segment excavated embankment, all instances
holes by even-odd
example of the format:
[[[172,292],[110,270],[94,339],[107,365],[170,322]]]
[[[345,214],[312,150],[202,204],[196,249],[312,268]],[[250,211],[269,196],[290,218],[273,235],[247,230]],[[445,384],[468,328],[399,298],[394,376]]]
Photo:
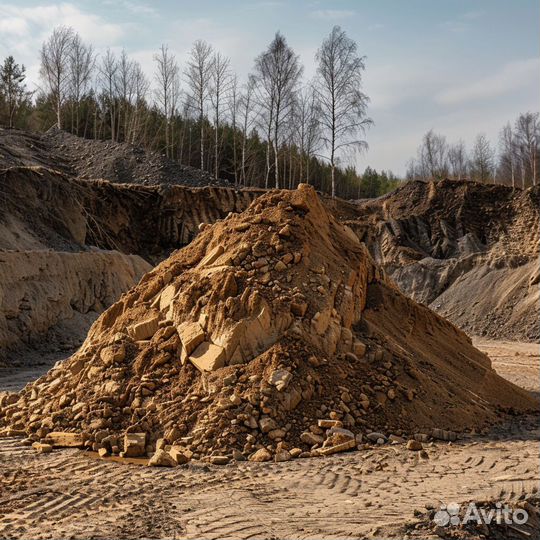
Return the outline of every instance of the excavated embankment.
[[[402,290],[413,299],[427,305],[472,335],[535,341],[540,338],[539,316],[540,298],[538,260],[540,241],[540,187],[534,187],[524,191],[503,186],[479,184],[474,182],[445,180],[437,183],[411,182],[383,197],[369,201],[359,201],[355,218],[344,216],[344,220],[367,245],[375,259]]]

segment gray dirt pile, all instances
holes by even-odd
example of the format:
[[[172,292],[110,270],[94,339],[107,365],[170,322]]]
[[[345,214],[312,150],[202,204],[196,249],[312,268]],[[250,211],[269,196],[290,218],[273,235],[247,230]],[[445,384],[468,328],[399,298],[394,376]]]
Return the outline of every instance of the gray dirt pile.
[[[160,153],[149,151],[133,144],[82,138],[54,128],[42,134],[0,128],[0,167],[43,167],[61,172],[73,178],[84,180],[105,180],[115,183],[121,183],[151,185],[181,185],[194,187],[213,186],[231,187],[230,183],[222,179],[215,180],[211,174],[193,167],[182,165]]]
[[[530,340],[538,340],[540,336],[538,323],[540,299],[538,260],[540,237],[540,188],[536,187],[524,191],[502,186],[479,184],[474,182],[445,180],[437,183],[410,182],[388,195],[375,200],[359,202],[357,216],[343,215],[344,220],[368,246],[375,259],[402,290],[414,299],[427,305],[469,333],[499,338]]]
[[[93,448],[102,454],[122,452],[125,457],[154,454],[153,465],[183,463],[191,457],[204,457],[214,463],[226,463],[230,458],[258,461],[330,454],[370,442],[415,435],[421,440],[429,435],[449,440],[460,430],[482,427],[507,415],[535,409],[537,404],[527,393],[496,375],[487,357],[472,346],[469,338],[447,321],[401,294],[388,280],[353,233],[326,210],[311,187],[301,185],[297,191],[269,192],[253,202],[247,210],[203,228],[198,238],[148,273],[95,322],[79,352],[18,393],[3,396],[0,423],[8,434],[25,432],[42,452],[54,445],[74,444]],[[413,440],[410,449],[419,449],[421,442]]]
[[[152,185],[169,184],[192,186],[214,186],[231,187],[227,180],[215,179],[211,173],[192,167],[181,164],[168,158],[164,154],[146,150],[139,146],[127,143],[89,139],[84,139],[57,129],[50,129],[43,137],[51,151],[61,156],[63,161],[74,173],[79,179],[102,179],[117,183]]]

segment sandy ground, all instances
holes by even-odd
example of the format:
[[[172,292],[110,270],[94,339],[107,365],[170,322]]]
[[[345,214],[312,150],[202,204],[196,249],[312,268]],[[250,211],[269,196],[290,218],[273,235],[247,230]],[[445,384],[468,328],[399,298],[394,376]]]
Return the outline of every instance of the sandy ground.
[[[32,449],[22,446],[19,439],[0,439],[0,538],[291,538],[401,538],[406,525],[409,538],[426,538],[424,532],[414,530],[415,512],[444,503],[478,500],[513,500],[538,494],[540,428],[536,417],[517,419],[482,436],[464,438],[454,443],[430,443],[426,448],[429,458],[425,459],[397,444],[325,458],[292,461],[280,464],[238,463],[222,467],[196,464],[165,470],[98,460],[87,453],[65,450],[37,456]],[[474,343],[491,356],[495,367],[502,375],[532,391],[540,391],[539,345],[479,340]],[[23,384],[23,376],[4,373],[0,375],[0,385],[14,388]],[[36,377],[36,370],[29,370],[28,377]]]

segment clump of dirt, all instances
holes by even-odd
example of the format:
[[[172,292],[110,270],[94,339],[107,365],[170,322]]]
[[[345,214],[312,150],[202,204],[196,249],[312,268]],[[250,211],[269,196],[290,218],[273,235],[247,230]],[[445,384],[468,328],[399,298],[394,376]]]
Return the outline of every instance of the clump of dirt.
[[[530,395],[499,377],[484,354],[474,348],[466,335],[439,316],[403,296],[386,277],[351,230],[337,221],[324,207],[313,189],[302,184],[296,191],[272,191],[254,201],[247,210],[205,227],[192,243],[156,267],[96,321],[80,351],[16,395],[4,400],[0,421],[12,433],[21,430],[46,444],[50,432],[79,432],[82,443],[104,452],[124,452],[125,457],[156,452],[157,465],[171,462],[164,449],[177,449],[182,456],[204,456],[217,463],[230,459],[283,460],[298,456],[325,455],[358,446],[364,436],[372,441],[421,433],[452,439],[451,430],[478,428],[501,419],[505,413],[520,413],[537,407]]]
[[[160,153],[146,150],[139,146],[127,143],[89,139],[84,139],[63,131],[54,128],[44,133],[43,138],[51,152],[57,153],[65,164],[79,179],[103,179],[117,183],[140,184],[148,185],[173,184],[192,186],[216,186],[231,187],[228,181],[220,179],[216,180],[212,174],[196,168],[180,164]]]
[[[379,199],[358,202],[357,217],[344,216],[345,221],[367,245],[376,260],[403,291],[417,301],[427,305],[473,335],[536,341],[540,338],[538,326],[540,291],[537,285],[539,277],[537,261],[540,243],[540,187],[525,190],[513,189],[505,186],[480,184],[475,182],[446,180],[437,183],[411,182]]]

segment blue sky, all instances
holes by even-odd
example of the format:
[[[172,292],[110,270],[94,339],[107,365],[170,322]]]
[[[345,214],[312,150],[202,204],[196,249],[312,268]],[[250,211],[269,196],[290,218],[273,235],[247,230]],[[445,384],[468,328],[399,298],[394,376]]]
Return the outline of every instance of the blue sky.
[[[371,99],[369,113],[376,124],[366,136],[371,149],[357,160],[360,171],[367,165],[403,173],[423,134],[431,128],[446,135],[450,143],[461,138],[471,145],[476,133],[484,132],[496,144],[501,126],[526,110],[540,110],[540,2],[533,0],[346,0],[340,1],[218,0],[180,1],[106,0],[53,2],[46,0],[0,1],[0,58],[10,54],[26,65],[31,83],[38,83],[38,51],[41,43],[57,24],[71,25],[101,53],[108,45],[115,50],[124,49],[141,63],[150,77],[153,70],[152,56],[162,43],[168,44],[182,64],[191,44],[197,38],[205,39],[231,58],[231,64],[242,79],[250,71],[254,58],[272,38],[276,30],[281,30],[304,62],[306,79],[314,74],[314,55],[320,43],[334,24],[340,24],[358,43],[360,52],[367,56],[364,89]]]

